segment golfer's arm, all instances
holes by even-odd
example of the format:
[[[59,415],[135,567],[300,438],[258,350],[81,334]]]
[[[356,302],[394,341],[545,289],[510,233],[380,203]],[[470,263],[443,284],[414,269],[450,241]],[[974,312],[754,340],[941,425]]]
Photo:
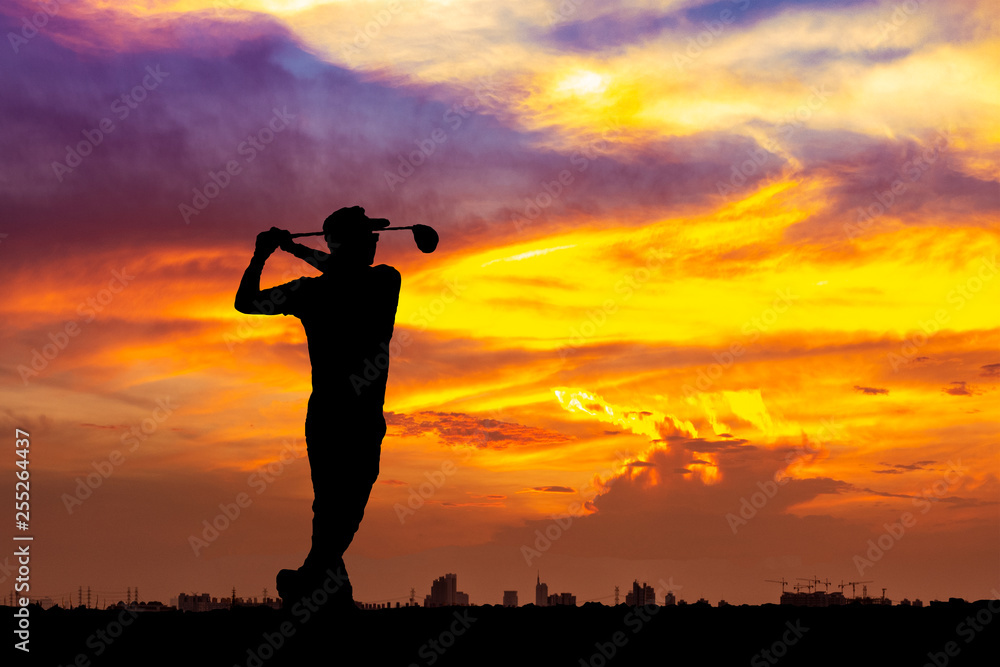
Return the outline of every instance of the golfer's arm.
[[[286,251],[298,258],[308,263],[317,269],[324,270],[326,265],[325,262],[329,258],[330,254],[294,242]]]
[[[258,305],[266,300],[260,289],[260,280],[265,261],[266,260],[255,255],[251,260],[243,275],[235,300],[235,307],[237,311],[247,314],[270,314],[261,311]]]

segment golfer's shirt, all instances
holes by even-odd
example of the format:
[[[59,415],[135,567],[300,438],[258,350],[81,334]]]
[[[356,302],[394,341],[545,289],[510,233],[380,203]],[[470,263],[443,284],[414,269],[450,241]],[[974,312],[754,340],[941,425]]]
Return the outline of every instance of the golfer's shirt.
[[[400,273],[391,266],[378,265],[349,270],[330,270],[319,277],[304,277],[277,287],[285,298],[277,307],[276,312],[297,317],[301,320],[307,336],[312,372],[313,397],[333,401],[337,407],[377,410],[381,412],[384,401],[389,362],[389,352],[401,282]]]

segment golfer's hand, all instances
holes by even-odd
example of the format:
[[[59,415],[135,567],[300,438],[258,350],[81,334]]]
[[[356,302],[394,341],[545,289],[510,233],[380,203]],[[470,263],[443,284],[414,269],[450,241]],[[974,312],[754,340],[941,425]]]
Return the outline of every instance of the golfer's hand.
[[[289,231],[272,227],[270,231],[275,235],[278,243],[278,247],[287,252],[292,252],[295,245],[295,243],[290,232]]]
[[[282,231],[272,227],[270,230],[259,233],[256,238],[255,252],[255,256],[262,258],[267,258],[278,248],[280,241],[280,237],[276,232]]]

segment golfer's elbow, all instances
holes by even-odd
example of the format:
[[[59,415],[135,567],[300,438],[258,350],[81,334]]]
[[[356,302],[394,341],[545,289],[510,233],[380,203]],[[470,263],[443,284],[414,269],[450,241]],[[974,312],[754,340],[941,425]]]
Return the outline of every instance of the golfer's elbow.
[[[242,293],[237,293],[234,303],[234,306],[237,311],[244,314],[262,314],[257,304],[260,303],[259,295],[249,295]]]

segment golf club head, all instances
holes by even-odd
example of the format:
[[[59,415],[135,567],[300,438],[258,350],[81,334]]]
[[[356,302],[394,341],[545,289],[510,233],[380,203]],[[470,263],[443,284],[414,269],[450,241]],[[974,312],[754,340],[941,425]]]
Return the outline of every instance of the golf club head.
[[[414,240],[419,250],[424,253],[433,253],[439,243],[439,237],[436,231],[432,228],[426,225],[418,224],[413,224],[412,229]]]
[[[435,251],[439,241],[439,237],[436,231],[429,226],[420,224],[416,224],[406,227],[389,227],[381,226],[375,231],[392,231],[406,229],[410,229],[418,249],[425,253],[431,253]],[[292,238],[324,235],[323,230],[317,232],[301,233],[291,234]],[[380,219],[378,221],[388,223],[388,221]]]

